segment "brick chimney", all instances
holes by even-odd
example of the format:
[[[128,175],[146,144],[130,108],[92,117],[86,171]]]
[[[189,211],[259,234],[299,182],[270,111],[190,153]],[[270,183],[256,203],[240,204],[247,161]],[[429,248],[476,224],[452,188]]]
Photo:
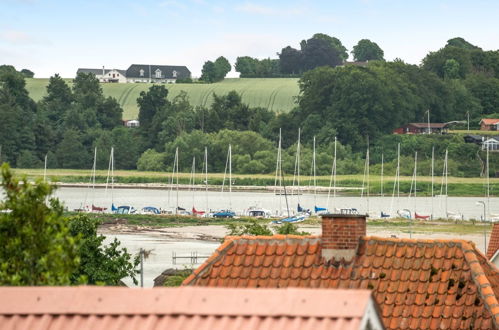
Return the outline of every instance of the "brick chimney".
[[[366,236],[366,215],[350,214],[326,214],[322,216],[322,257],[329,261],[333,259],[338,260],[344,259],[346,261],[352,260],[356,253],[359,244],[359,240],[362,236]]]

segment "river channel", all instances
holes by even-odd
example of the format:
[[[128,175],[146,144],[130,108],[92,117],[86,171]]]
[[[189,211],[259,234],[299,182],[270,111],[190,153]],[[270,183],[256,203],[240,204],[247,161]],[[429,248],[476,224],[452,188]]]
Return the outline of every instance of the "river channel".
[[[396,210],[405,209],[424,215],[433,214],[433,218],[444,218],[447,212],[459,213],[463,215],[464,219],[482,219],[484,212],[484,208],[478,201],[486,202],[485,212],[487,219],[492,214],[499,214],[499,197],[486,198],[482,197],[452,197],[438,196],[433,198],[427,197],[408,197],[404,196],[396,197],[388,196],[382,197],[378,196],[374,197],[346,196],[335,197],[324,194],[304,193],[300,195],[290,195],[286,198],[282,195],[277,195],[272,192],[239,192],[193,191],[173,191],[161,189],[103,189],[91,189],[80,187],[62,187],[56,190],[55,194],[64,204],[70,210],[93,204],[97,206],[110,208],[113,201],[116,206],[123,205],[130,205],[140,209],[145,206],[152,206],[164,209],[174,210],[177,205],[190,211],[194,205],[198,210],[210,210],[233,209],[236,213],[241,214],[250,207],[254,206],[268,210],[274,214],[278,213],[286,214],[288,204],[291,214],[296,210],[298,203],[305,209],[312,209],[316,206],[330,209],[337,208],[355,208],[361,213],[368,213],[372,216],[382,213],[395,214]]]

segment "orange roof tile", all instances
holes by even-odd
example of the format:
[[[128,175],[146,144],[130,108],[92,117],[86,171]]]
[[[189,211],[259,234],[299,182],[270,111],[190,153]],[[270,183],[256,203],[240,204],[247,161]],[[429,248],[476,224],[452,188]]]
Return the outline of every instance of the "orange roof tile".
[[[497,299],[499,292],[499,271],[476,248],[473,243],[461,240],[421,240],[367,237],[361,237],[355,258],[348,264],[335,260],[327,261],[321,257],[321,236],[243,236],[227,238],[210,259],[202,265],[184,281],[183,285],[236,287],[287,287],[292,286],[318,288],[364,288],[371,289],[380,308],[385,326],[390,329],[409,328],[439,328],[444,327],[456,329],[482,329],[499,328],[499,305]],[[232,262],[236,254],[244,263],[247,258],[251,260],[245,272],[238,272],[236,283],[218,275],[234,273],[236,267]],[[276,246],[273,255],[256,255],[250,252],[264,249],[268,246]]]
[[[187,329],[251,329],[256,328],[279,329],[359,329],[365,321],[378,321],[379,328],[383,327],[370,290],[320,290],[293,288],[280,290],[272,289],[198,288],[187,287],[181,288],[132,289],[126,288],[93,287],[2,287],[0,291],[0,329]]]
[[[491,125],[499,123],[499,119],[485,118],[483,119],[481,119],[480,123],[484,123],[486,125]]]
[[[495,223],[492,230],[487,250],[487,259],[489,259],[490,260],[499,249],[499,223]]]

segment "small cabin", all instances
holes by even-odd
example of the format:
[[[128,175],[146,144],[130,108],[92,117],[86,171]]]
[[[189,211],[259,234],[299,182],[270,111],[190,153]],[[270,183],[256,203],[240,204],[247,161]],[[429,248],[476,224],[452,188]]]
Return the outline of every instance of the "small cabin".
[[[499,129],[499,119],[498,119],[485,118],[480,121],[480,130],[487,131],[498,131]]]
[[[448,132],[448,125],[445,123],[409,123],[405,125],[394,130],[392,134],[444,134]]]

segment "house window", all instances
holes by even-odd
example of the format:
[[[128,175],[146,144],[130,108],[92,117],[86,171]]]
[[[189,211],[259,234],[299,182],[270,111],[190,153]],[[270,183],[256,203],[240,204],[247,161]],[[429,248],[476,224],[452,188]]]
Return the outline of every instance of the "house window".
[[[175,79],[177,76],[177,71],[174,70],[172,73],[172,75]]]
[[[155,77],[157,78],[161,78],[161,72],[162,74],[161,70],[157,69],[155,72]]]
[[[142,69],[140,69],[139,74],[142,78],[144,75],[144,70]]]

